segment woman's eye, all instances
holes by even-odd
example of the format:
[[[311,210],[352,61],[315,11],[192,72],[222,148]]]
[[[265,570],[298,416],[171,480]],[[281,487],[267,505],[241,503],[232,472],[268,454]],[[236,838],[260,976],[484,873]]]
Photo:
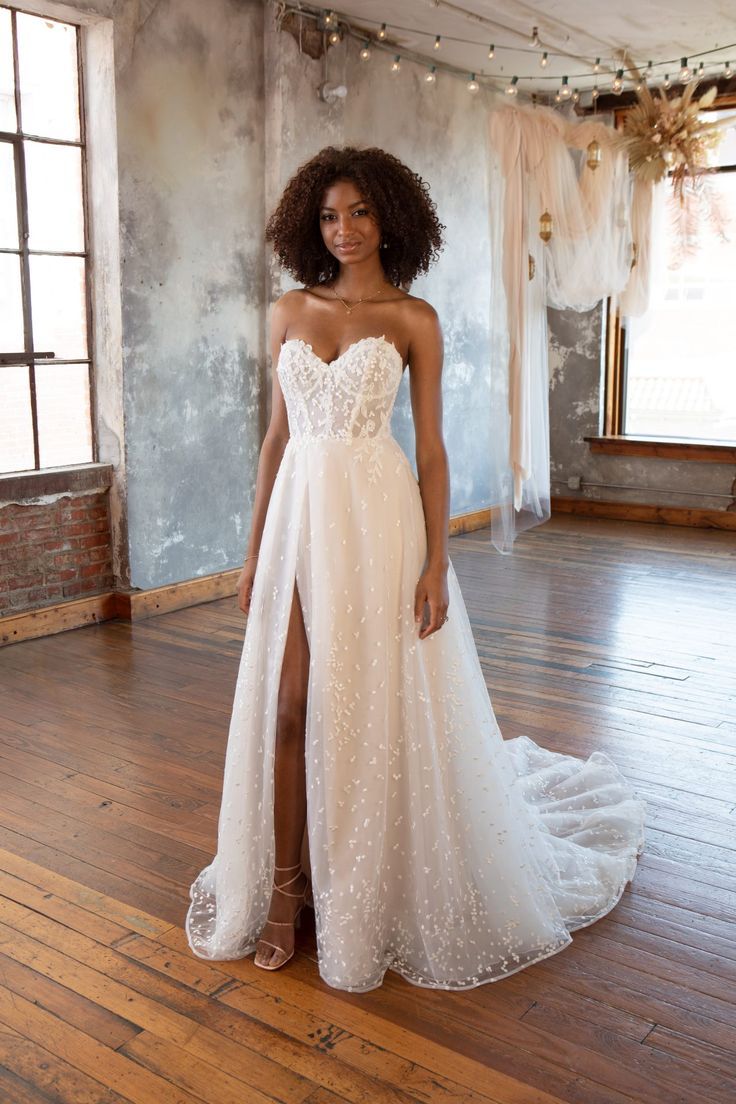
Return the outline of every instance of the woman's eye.
[[[368,212],[366,208],[361,208],[354,212],[356,214],[368,214]]]

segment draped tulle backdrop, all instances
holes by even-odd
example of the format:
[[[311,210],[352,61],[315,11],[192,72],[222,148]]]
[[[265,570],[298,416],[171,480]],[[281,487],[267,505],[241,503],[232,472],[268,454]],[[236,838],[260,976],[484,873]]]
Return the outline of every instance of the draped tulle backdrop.
[[[550,517],[549,380],[547,306],[587,311],[608,295],[622,295],[627,313],[636,314],[646,310],[650,267],[649,241],[655,204],[652,189],[633,188],[625,152],[616,144],[614,127],[599,118],[572,119],[545,107],[505,105],[492,108],[488,120],[488,170],[490,205],[491,259],[490,323],[492,336],[491,387],[492,398],[490,476],[493,545],[503,553],[511,552],[516,535]],[[552,237],[546,244],[539,236],[540,216],[547,211],[552,219]],[[601,160],[594,169],[588,165],[587,148],[593,140],[601,146]],[[632,268],[633,242],[637,241],[637,264]]]

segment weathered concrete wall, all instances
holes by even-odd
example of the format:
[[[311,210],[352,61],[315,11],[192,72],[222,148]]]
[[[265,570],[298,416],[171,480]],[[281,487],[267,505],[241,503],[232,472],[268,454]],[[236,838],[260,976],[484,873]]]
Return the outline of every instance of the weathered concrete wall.
[[[610,456],[591,453],[583,437],[599,433],[603,370],[601,346],[603,312],[598,307],[588,313],[549,310],[550,358],[550,421],[551,489],[553,495],[610,501],[679,506],[706,509],[724,509],[729,501],[735,473],[733,465],[639,457]],[[579,492],[570,489],[566,481],[572,476],[581,476],[584,484]],[[585,487],[586,482],[607,485],[600,487]]]
[[[246,537],[246,516],[253,493],[260,434],[263,286],[263,128],[262,5],[255,0],[181,0],[142,7],[132,0],[116,7],[116,67],[123,264],[123,333],[131,584],[143,588],[225,569],[241,559]]]
[[[273,21],[266,16],[266,127],[268,152],[266,203],[271,210],[287,180],[300,164],[328,144],[378,145],[403,160],[427,181],[441,221],[446,225],[447,246],[429,273],[416,280],[410,291],[430,301],[439,313],[445,338],[445,365],[443,377],[444,432],[451,468],[451,514],[471,511],[488,505],[489,377],[489,227],[486,212],[486,156],[482,145],[488,104],[485,91],[473,97],[458,78],[439,76],[439,86],[431,87],[423,80],[426,69],[403,59],[400,74],[390,73],[391,54],[375,50],[367,63],[358,59],[359,44],[350,38],[329,50],[326,71],[329,82],[348,86],[347,98],[328,105],[316,97],[317,86],[325,79],[323,63],[302,53],[294,36],[274,29]],[[393,432],[414,464],[414,440],[407,371],[399,389],[392,424]],[[271,262],[271,301],[294,283]]]

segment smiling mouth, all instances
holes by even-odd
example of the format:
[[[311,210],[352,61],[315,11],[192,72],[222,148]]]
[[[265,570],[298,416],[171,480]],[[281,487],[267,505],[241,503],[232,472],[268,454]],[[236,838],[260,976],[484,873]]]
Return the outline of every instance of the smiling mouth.
[[[344,243],[335,247],[338,249],[345,250],[349,250],[358,247],[359,243],[357,241],[352,243]]]

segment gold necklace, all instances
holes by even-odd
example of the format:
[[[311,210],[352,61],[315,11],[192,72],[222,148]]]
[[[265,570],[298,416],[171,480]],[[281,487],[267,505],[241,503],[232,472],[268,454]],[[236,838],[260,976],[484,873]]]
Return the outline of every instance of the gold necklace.
[[[349,307],[346,301],[340,297],[333,287],[331,289],[336,297],[342,303],[349,315],[360,303],[377,297],[385,288],[385,284],[379,291],[370,296],[363,297],[355,301],[353,306]]]

